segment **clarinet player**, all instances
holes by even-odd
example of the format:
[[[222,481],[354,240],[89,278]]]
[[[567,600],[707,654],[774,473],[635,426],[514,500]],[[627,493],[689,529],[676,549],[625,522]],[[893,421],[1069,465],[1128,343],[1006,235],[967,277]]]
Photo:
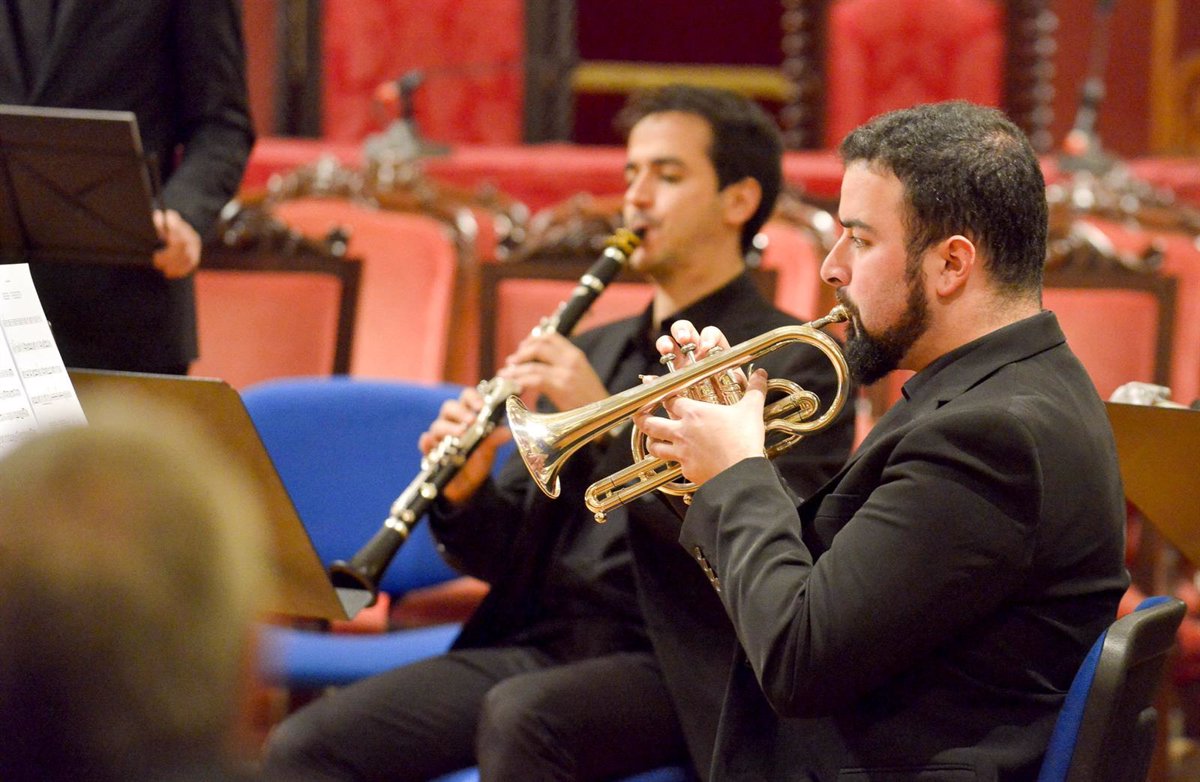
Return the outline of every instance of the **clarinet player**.
[[[734,632],[700,568],[676,543],[680,519],[659,498],[647,497],[611,513],[607,524],[596,525],[581,498],[588,484],[632,461],[627,436],[592,444],[573,459],[557,501],[543,497],[515,453],[493,480],[492,461],[506,431],[498,428],[447,486],[429,516],[432,530],[455,565],[491,584],[490,593],[466,625],[450,653],[375,676],[317,700],[281,723],[268,745],[267,772],[280,780],[423,780],[476,764],[484,780],[606,780],[672,763],[690,766],[703,779],[708,773]],[[568,339],[557,333],[532,334],[520,344],[499,374],[560,411],[602,399],[661,371],[653,341],[677,318],[719,324],[734,340],[801,321],[772,307],[756,290],[745,270],[744,252],[772,209],[781,184],[781,140],[771,119],[750,101],[722,91],[676,86],[634,98],[620,117],[628,136],[624,224],[645,236],[629,264],[654,285],[653,301],[643,314]],[[781,458],[811,491],[839,469],[852,444],[852,417],[847,410],[836,425]],[[812,351],[779,351],[762,362],[774,376],[789,377],[824,398],[832,397],[837,380],[827,361]],[[425,451],[472,423],[482,400],[469,388],[459,400],[447,403],[420,442]]]

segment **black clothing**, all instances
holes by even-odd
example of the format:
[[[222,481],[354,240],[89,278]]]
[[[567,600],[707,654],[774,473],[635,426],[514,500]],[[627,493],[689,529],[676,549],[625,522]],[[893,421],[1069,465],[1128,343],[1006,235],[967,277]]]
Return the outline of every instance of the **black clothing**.
[[[175,210],[203,237],[212,228],[220,210],[237,190],[253,140],[245,83],[241,7],[237,0],[57,0],[34,0],[33,5],[57,6],[44,46],[26,46],[27,39],[40,33],[21,30],[31,18],[23,3],[19,14],[0,14],[0,103],[37,106],[132,111],[136,116],[144,150],[154,161],[164,183],[162,203]],[[169,371],[186,366],[197,354],[193,279],[166,280],[157,269],[62,263],[33,263],[31,273],[63,359],[68,366],[143,371]],[[39,52],[33,64],[25,47]]]
[[[448,772],[472,757],[491,779],[606,779],[669,763],[692,763],[700,775],[707,772],[734,637],[729,622],[696,563],[678,545],[679,516],[660,496],[648,495],[610,514],[606,524],[595,523],[581,498],[589,483],[631,463],[628,429],[581,449],[563,469],[561,496],[552,501],[537,489],[517,453],[456,513],[439,506],[429,519],[435,534],[456,566],[492,584],[489,594],[465,626],[450,655],[376,677],[314,703],[285,722],[271,746],[272,769],[319,768],[326,772],[315,779],[391,778],[414,753],[435,754],[442,766],[420,770]],[[653,340],[666,330],[664,324],[650,324],[650,312],[584,333],[575,340],[611,393],[636,385],[640,374],[662,374]],[[769,306],[745,274],[724,288],[670,318],[720,326],[733,342],[797,320]],[[814,489],[843,463],[852,439],[852,413],[847,409],[838,425],[793,449],[781,459],[807,474]],[[759,362],[774,377],[790,377],[829,400],[833,383],[828,360],[809,347],[774,352]],[[438,753],[431,753],[410,726],[441,724]],[[473,676],[452,675],[462,664],[472,667]],[[526,672],[507,673],[516,664],[527,666]]]
[[[1128,580],[1123,564],[1125,506],[1113,439],[1103,405],[1051,313],[1042,313],[997,330],[942,357],[908,381],[903,398],[883,417],[837,477],[802,501],[790,495],[764,459],[745,459],[698,490],[680,536],[685,545],[699,547],[723,585],[721,596],[744,648],[732,666],[713,769],[713,779],[907,780],[1034,780],[1067,689],[1093,641],[1111,623]]]

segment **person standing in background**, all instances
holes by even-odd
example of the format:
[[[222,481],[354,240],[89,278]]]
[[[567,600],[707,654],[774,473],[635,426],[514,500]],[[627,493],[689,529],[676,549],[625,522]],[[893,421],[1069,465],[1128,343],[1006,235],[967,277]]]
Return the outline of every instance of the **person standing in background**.
[[[65,364],[74,367],[185,374],[197,351],[193,274],[200,261],[202,240],[238,187],[254,138],[247,98],[240,0],[111,0],[102,3],[73,0],[4,0],[0,21],[0,102],[25,106],[130,111],[136,115],[143,148],[162,181],[162,210],[153,214],[163,247],[155,253],[152,268],[60,262],[30,264],[32,276]]]

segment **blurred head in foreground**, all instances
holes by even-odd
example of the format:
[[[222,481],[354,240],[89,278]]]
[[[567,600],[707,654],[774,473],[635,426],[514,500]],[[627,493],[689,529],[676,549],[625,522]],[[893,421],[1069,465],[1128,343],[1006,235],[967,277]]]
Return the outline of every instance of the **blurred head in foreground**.
[[[191,769],[217,771],[229,757],[254,659],[253,625],[268,587],[264,513],[255,494],[220,451],[186,419],[141,403],[118,408],[110,404],[88,427],[68,428],[37,435],[0,460],[0,740],[0,780],[123,780],[171,777]]]

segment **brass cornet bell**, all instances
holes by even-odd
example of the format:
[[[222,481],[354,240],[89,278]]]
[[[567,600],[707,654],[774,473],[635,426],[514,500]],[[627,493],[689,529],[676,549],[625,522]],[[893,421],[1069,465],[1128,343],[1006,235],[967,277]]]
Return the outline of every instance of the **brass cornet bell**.
[[[558,476],[566,460],[583,445],[626,421],[643,408],[655,406],[675,395],[707,396],[728,394],[722,379],[727,373],[787,344],[803,343],[819,349],[833,364],[837,379],[836,398],[814,419],[819,403],[815,396],[788,380],[771,380],[771,390],[784,391],[788,396],[764,408],[764,418],[768,435],[767,456],[775,456],[808,435],[832,423],[844,407],[849,391],[848,368],[837,342],[820,330],[827,325],[847,320],[849,314],[839,305],[824,317],[806,324],[777,328],[649,382],[588,405],[558,413],[540,414],[529,411],[517,396],[507,400],[508,419],[518,451],[537,484],[548,496],[557,497],[560,489]],[[646,455],[642,434],[634,428],[634,464],[591,485],[585,494],[585,501],[601,523],[609,510],[654,489],[687,497],[697,487],[678,481],[682,473],[678,464]]]

